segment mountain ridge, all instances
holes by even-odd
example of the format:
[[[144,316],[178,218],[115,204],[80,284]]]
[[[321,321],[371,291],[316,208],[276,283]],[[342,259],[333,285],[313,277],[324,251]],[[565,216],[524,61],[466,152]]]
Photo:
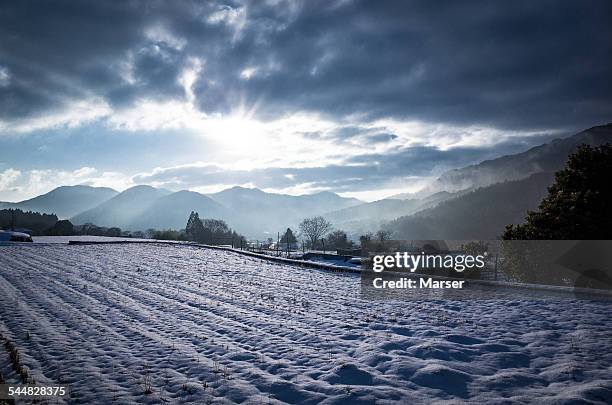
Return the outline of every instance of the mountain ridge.
[[[94,187],[86,185],[76,185],[72,186],[59,186],[48,192],[29,199],[17,202],[6,202],[0,203],[0,209],[9,209],[11,208],[50,214],[55,214],[61,219],[69,218],[84,209],[89,209],[94,207],[102,202],[114,197],[118,192],[112,188],[104,187]]]
[[[132,217],[128,223],[123,225],[128,229],[145,231],[150,228],[163,229],[181,229],[185,227],[188,218],[191,211],[195,211],[199,213],[201,218],[213,218],[226,220],[231,226],[232,222],[225,207],[203,194],[186,190],[182,190],[159,197],[145,209],[141,211],[139,215]]]
[[[81,225],[87,223],[92,223],[99,226],[118,227],[125,228],[134,216],[140,215],[154,200],[171,192],[170,191],[145,185],[138,185],[125,190],[112,198],[88,210],[83,211],[69,219],[76,225]]]
[[[386,222],[411,217],[426,231],[425,221],[436,216],[425,215],[441,205],[449,221],[466,215],[458,211],[451,215],[452,201],[459,199],[458,205],[472,197],[475,210],[489,210],[489,201],[474,197],[495,189],[501,192],[514,186],[517,193],[530,193],[523,196],[533,204],[532,197],[540,198],[546,190],[546,182],[536,180],[544,177],[535,175],[545,173],[549,175],[563,167],[569,155],[581,144],[598,145],[612,141],[612,124],[593,127],[562,139],[557,139],[516,154],[502,156],[444,173],[423,193],[417,195],[401,194],[412,198],[389,198],[372,202],[364,202],[354,198],[346,198],[329,191],[325,191],[297,196],[263,191],[259,189],[236,186],[214,193],[205,194],[184,190],[175,192],[146,185],[135,186],[120,193],[111,189],[86,186],[62,186],[40,196],[17,203],[0,203],[0,208],[16,208],[51,213],[70,218],[76,226],[90,221],[99,226],[117,226],[132,231],[150,228],[164,228],[183,229],[190,211],[200,211],[200,217],[222,219],[239,232],[254,238],[273,238],[288,227],[296,228],[303,218],[321,214],[329,219],[337,229],[343,229],[354,236],[361,232],[375,231]],[[70,200],[68,196],[80,190],[95,197]],[[500,207],[505,207],[504,216],[514,210],[500,201]],[[64,215],[55,211],[59,203]],[[490,201],[495,201],[495,194],[489,194]],[[76,211],[79,204],[86,208]],[[498,188],[486,189],[495,185],[502,185]]]
[[[403,239],[430,239],[434,240],[451,239],[478,239],[482,240],[497,239],[501,236],[507,224],[523,222],[528,210],[535,210],[547,193],[547,188],[553,182],[554,174],[550,172],[543,172],[534,174],[524,179],[506,181],[475,189],[454,198],[441,202],[435,206],[415,213],[409,216],[400,217],[384,225],[384,228],[392,232],[394,238]]]
[[[448,191],[450,192],[486,186],[509,180],[516,180],[528,177],[533,174],[541,172],[554,172],[560,170],[565,164],[569,155],[581,144],[596,146],[612,141],[612,123],[595,126],[564,138],[558,138],[546,143],[530,148],[524,152],[508,155],[504,155],[494,159],[489,159],[473,165],[447,171],[440,176],[424,192]]]
[[[332,192],[324,192],[295,196],[284,194],[269,193],[259,189],[235,186],[216,193],[204,194],[186,190],[174,192],[145,185],[138,185],[119,193],[111,199],[93,208],[73,216],[70,220],[76,225],[91,223],[101,226],[115,226],[133,231],[151,228],[164,229],[183,229],[191,211],[198,211],[201,218],[210,218],[223,219],[236,230],[261,238],[274,236],[288,226],[295,226],[305,217],[324,213],[335,207],[346,207],[363,202],[356,199],[342,197]]]

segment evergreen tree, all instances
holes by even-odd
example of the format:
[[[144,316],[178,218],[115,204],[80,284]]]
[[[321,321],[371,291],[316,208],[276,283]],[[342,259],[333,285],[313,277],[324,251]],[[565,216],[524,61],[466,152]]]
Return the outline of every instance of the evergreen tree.
[[[232,230],[225,221],[217,219],[207,219],[201,220],[198,213],[192,211],[188,219],[184,234],[188,240],[209,244],[226,245],[232,244],[236,246],[246,245],[246,239],[241,235]],[[180,234],[178,237],[182,237]]]
[[[294,234],[292,230],[289,228],[288,227],[286,231],[284,234],[281,238],[280,242],[283,243],[290,244],[297,243],[297,239]]]
[[[520,225],[508,225],[502,239],[511,240],[563,240],[612,239],[612,214],[610,210],[612,206],[612,189],[610,185],[610,173],[612,173],[612,144],[606,144],[595,148],[587,145],[580,146],[574,154],[570,155],[566,167],[555,174],[555,182],[548,188],[548,196],[543,199],[537,211],[528,212],[525,223]]]
[[[58,222],[57,216],[53,214],[44,214],[29,211],[25,212],[19,209],[4,209],[0,211],[0,229],[10,230],[17,228],[24,228],[29,230],[28,232],[34,235],[43,235]]]
[[[194,241],[203,241],[204,237],[204,227],[202,222],[197,212],[192,211],[188,219],[185,231],[189,240]]]

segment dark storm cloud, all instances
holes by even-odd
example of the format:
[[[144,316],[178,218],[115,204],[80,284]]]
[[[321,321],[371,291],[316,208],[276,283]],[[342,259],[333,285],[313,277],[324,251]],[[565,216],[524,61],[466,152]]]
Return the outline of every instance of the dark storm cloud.
[[[146,37],[147,29],[163,22],[167,15],[180,21],[182,14],[187,16],[190,9],[184,9],[181,3],[131,2],[26,1],[3,4],[0,13],[0,66],[6,68],[10,76],[8,84],[0,88],[0,118],[6,119],[26,117],[37,113],[60,108],[68,101],[97,97],[103,98],[112,103],[121,104],[137,98],[167,98],[184,94],[177,81],[177,76],[184,62],[186,55],[178,50],[172,49],[162,40],[157,41]],[[124,76],[126,63],[130,63],[135,79],[134,83],[125,83]]]
[[[272,77],[249,81],[249,94],[267,94],[275,110],[284,106],[319,110],[339,115],[358,113],[373,117],[389,116],[466,124],[483,123],[499,127],[526,128],[589,125],[609,118],[612,88],[607,76],[612,66],[612,30],[608,23],[612,7],[609,2],[582,3],[576,2],[409,2],[352,2],[340,7],[326,7],[309,2],[282,34],[269,37],[266,46],[284,67]]]
[[[367,120],[383,117],[518,129],[579,128],[610,120],[612,108],[612,23],[612,1],[538,1],[486,2],[372,1],[236,2],[77,2],[15,2],[3,5],[0,14],[0,66],[10,74],[0,87],[0,119],[9,121],[60,107],[68,101],[97,96],[116,106],[125,106],[140,98],[164,99],[185,97],[177,78],[193,57],[205,61],[194,87],[197,106],[205,112],[225,112],[243,101],[259,104],[258,114],[264,118],[298,110],[314,111],[336,118],[352,115]],[[153,27],[162,27],[166,35],[148,35]],[[240,74],[247,68],[254,69],[248,79]],[[126,81],[126,68],[133,79]]]

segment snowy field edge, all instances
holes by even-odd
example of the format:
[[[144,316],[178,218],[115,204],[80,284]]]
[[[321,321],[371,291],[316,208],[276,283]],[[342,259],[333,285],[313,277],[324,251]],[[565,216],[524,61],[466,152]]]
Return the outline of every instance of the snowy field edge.
[[[218,250],[189,246],[162,247],[149,244],[72,246],[47,245],[0,248],[0,332],[18,347],[23,363],[39,383],[68,383],[72,391],[68,403],[427,403],[438,401],[485,403],[608,403],[612,402],[611,303],[582,300],[509,300],[463,301],[439,300],[374,302],[361,299],[358,274],[319,271]]]

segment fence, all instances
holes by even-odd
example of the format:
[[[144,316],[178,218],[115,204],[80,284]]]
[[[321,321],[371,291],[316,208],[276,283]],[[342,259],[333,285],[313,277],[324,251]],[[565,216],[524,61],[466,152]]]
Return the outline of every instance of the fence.
[[[417,273],[483,280],[530,284],[554,285],[571,287],[612,289],[612,240],[558,240],[504,241],[498,240],[478,241],[439,240],[441,241],[405,241],[411,255],[440,256],[480,255],[485,257],[485,267],[475,270],[456,272],[447,268],[430,268],[425,271],[417,271]],[[370,252],[370,256],[375,255],[392,255],[396,252],[386,252],[376,253]]]

